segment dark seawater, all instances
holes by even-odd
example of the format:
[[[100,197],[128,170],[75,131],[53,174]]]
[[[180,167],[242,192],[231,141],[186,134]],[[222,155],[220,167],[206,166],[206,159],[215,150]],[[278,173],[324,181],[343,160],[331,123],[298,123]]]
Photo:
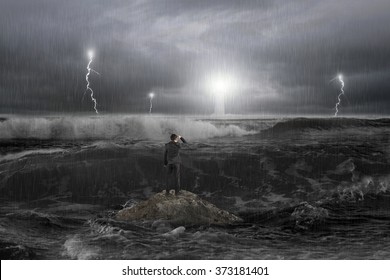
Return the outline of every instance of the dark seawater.
[[[192,117],[142,116],[117,116],[89,117],[31,117],[3,116],[0,121],[0,259],[390,259],[390,119],[335,118],[243,119],[206,119]],[[182,187],[244,219],[241,224],[226,226],[188,226],[183,233],[171,233],[178,226],[161,221],[150,221],[127,223],[112,219],[118,210],[146,199],[164,188],[163,147],[171,132],[179,132],[189,143],[182,151]]]

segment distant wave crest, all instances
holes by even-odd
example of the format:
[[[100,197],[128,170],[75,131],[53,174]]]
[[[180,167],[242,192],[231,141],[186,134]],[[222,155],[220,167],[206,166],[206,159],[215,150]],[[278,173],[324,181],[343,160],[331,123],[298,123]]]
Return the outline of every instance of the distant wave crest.
[[[214,137],[233,136],[240,136],[250,134],[254,134],[255,132],[239,126],[235,124],[215,124],[208,120],[197,120],[193,118],[185,117],[151,116],[125,116],[114,116],[83,117],[79,116],[53,117],[13,117],[0,122],[0,139],[113,139],[117,138],[140,139],[151,139],[155,140],[166,139],[168,134],[175,133],[180,134],[191,139],[202,139]]]
[[[378,119],[369,119],[347,118],[295,118],[293,119],[288,119],[277,123],[272,127],[266,130],[268,132],[280,132],[293,131],[316,130],[346,129],[347,128],[361,128],[365,127],[372,128],[377,128],[390,127],[390,119],[386,118]]]

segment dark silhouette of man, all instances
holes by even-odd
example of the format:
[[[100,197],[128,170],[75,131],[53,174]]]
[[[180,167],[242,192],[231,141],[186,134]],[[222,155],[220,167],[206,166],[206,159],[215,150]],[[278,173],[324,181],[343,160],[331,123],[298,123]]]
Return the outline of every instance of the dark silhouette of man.
[[[183,143],[187,143],[185,139],[179,135],[173,134],[170,137],[171,141],[165,144],[164,160],[164,164],[167,168],[167,177],[166,194],[169,195],[169,191],[173,188],[175,190],[175,194],[178,194],[181,188],[180,185],[180,167],[181,163],[180,152],[181,147],[179,142],[178,144],[179,138]]]

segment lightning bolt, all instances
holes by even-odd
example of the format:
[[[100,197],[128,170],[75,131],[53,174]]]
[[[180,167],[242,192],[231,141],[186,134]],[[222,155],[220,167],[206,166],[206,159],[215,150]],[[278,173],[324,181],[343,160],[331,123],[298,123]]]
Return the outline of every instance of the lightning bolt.
[[[92,51],[89,51],[88,54],[89,58],[89,62],[87,66],[86,83],[87,81],[86,89],[84,93],[83,98],[84,99],[85,94],[89,91],[91,92],[90,96],[92,101],[94,104],[94,109],[97,115],[98,113],[99,115],[97,108],[97,101],[95,97],[94,98],[94,93],[92,89],[90,86],[89,75],[93,72],[99,75],[101,75],[90,67],[90,66],[93,60],[94,55]]]
[[[334,117],[337,117],[338,112],[339,112],[338,108],[341,102],[341,95],[344,95],[344,84],[345,86],[342,75],[340,74],[341,75],[337,75],[339,76],[333,79],[333,80],[337,78],[341,84],[341,89],[339,94],[337,98],[338,101],[337,102],[335,106],[335,112]]]
[[[154,93],[150,93],[149,95],[150,103],[149,113],[151,114],[152,112],[153,105],[152,101],[154,96]]]

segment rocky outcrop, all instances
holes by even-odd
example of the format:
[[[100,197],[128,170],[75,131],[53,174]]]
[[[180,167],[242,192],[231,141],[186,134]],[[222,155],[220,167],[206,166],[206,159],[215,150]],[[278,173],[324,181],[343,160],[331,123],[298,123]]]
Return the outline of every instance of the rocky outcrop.
[[[193,193],[182,190],[177,196],[171,195],[166,195],[164,191],[156,194],[147,200],[139,203],[134,206],[122,209],[117,213],[116,218],[119,220],[131,221],[142,220],[168,220],[172,223],[183,225],[203,225],[216,224],[220,225],[227,224],[231,224],[242,221],[240,218],[224,210],[220,209],[214,205],[208,202],[203,200]]]
[[[291,215],[291,218],[294,223],[294,228],[299,230],[303,230],[310,229],[323,223],[329,216],[328,210],[324,209],[325,208],[313,206],[306,202],[303,202],[296,207]]]

